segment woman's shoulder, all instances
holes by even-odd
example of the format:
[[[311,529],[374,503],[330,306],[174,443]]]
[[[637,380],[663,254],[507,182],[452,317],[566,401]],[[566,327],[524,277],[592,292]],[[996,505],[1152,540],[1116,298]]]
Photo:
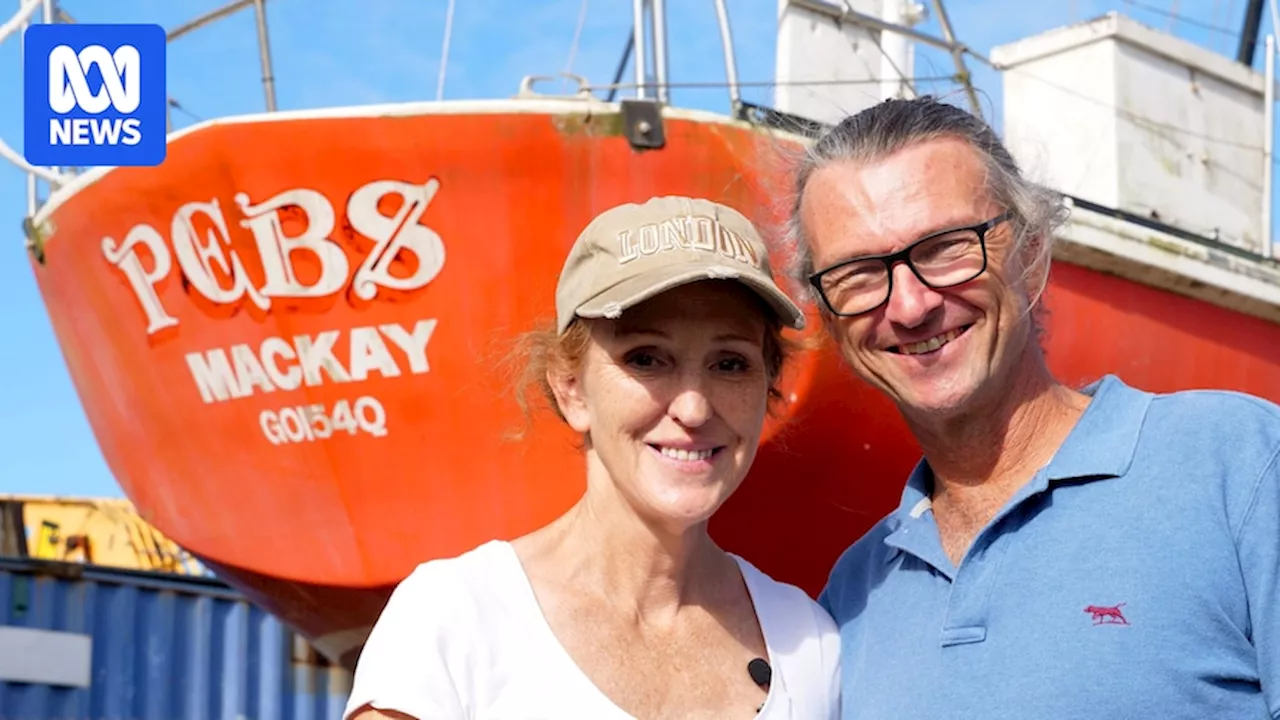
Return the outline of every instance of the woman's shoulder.
[[[504,541],[491,540],[455,556],[434,559],[420,563],[404,578],[397,584],[394,593],[401,595],[417,595],[422,593],[441,598],[453,593],[461,592],[468,595],[490,591],[495,583],[510,583],[513,578],[511,561],[514,556],[510,544]]]
[[[422,562],[395,586],[380,614],[365,649],[398,647],[410,643],[431,643],[442,647],[455,646],[458,651],[464,651],[480,631],[496,625],[495,620],[510,616],[513,603],[520,597],[518,562],[509,544],[501,541],[490,541],[458,555]]]
[[[735,555],[756,605],[756,611],[773,659],[775,674],[780,674],[793,703],[800,703],[803,709],[802,716],[826,719],[838,718],[840,713],[840,636],[838,628],[828,612],[800,587],[773,578],[742,558]]]
[[[506,542],[490,541],[454,557],[435,559],[419,564],[397,584],[367,638],[358,661],[345,715],[349,718],[365,706],[398,711],[420,718],[460,718],[472,714],[479,686],[474,657],[478,646],[491,642],[504,647],[501,619],[510,615],[508,606],[518,594],[510,591],[519,578],[514,571],[512,550]]]
[[[797,612],[802,618],[812,614],[812,631],[818,634],[836,632],[836,626],[830,615],[822,606],[800,587],[774,578],[739,556],[734,555],[735,560],[739,563],[757,605],[757,614],[783,615],[796,619]]]

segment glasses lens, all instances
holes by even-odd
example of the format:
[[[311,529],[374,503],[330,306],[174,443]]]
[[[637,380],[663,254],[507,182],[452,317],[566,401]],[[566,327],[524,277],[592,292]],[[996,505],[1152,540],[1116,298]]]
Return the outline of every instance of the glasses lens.
[[[927,239],[910,250],[910,261],[916,272],[933,288],[943,288],[967,282],[978,276],[984,269],[985,257],[980,235],[974,230],[959,230]],[[859,314],[874,309],[886,300],[890,286],[888,270],[883,261],[876,259],[856,262],[834,268],[821,276],[820,286],[826,301],[834,312],[844,315]]]
[[[977,232],[965,230],[946,234],[929,240],[913,248],[911,255],[911,263],[927,283],[935,287],[944,287],[963,283],[974,278],[982,271],[984,262],[981,240]]]
[[[888,276],[884,264],[877,260],[870,260],[839,267],[823,275],[821,279],[822,291],[828,303],[835,312],[842,314],[854,314],[866,311],[880,304],[885,298],[888,286]]]

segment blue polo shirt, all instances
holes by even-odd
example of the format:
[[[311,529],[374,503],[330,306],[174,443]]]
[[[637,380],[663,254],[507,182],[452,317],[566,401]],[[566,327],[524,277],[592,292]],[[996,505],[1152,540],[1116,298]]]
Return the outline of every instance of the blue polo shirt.
[[[819,599],[841,627],[843,718],[1120,719],[1280,719],[1280,407],[1246,395],[1216,390],[1149,395],[1108,376],[1086,389],[1093,399],[1051,462],[1031,479],[983,530],[957,568],[944,554],[929,501],[930,469],[922,460],[908,479],[900,506],[841,555]]]

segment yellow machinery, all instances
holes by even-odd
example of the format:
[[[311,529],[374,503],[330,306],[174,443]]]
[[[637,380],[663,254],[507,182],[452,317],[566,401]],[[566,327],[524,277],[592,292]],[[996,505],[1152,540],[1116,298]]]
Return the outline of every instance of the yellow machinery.
[[[186,575],[209,576],[209,572],[192,556],[141,518],[128,500],[99,498],[76,498],[16,495],[0,495],[0,555],[24,555],[35,558]]]

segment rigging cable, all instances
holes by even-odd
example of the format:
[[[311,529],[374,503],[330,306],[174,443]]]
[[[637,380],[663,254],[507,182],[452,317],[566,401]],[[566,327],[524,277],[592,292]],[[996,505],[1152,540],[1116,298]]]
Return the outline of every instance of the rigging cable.
[[[906,72],[901,68],[897,64],[884,48],[882,42],[883,36],[883,32],[873,36],[875,45],[879,51],[882,58],[888,62],[898,77],[898,81],[911,97],[915,97],[919,95],[910,78],[908,78]],[[850,12],[856,11],[850,0],[844,0],[845,9]]]
[[[1277,8],[1277,4],[1276,0],[1269,0],[1269,6],[1272,25],[1271,31],[1273,35],[1279,33],[1280,33],[1280,12]]]
[[[812,86],[825,85],[863,85],[878,84],[883,81],[879,78],[869,79],[801,80],[793,81],[770,80],[766,81],[740,81],[735,84],[740,87]],[[690,82],[666,82],[661,85],[667,88],[696,88],[700,89],[729,87],[730,83],[723,81],[708,81],[702,82],[692,81]],[[613,83],[602,85],[588,85],[581,88],[590,91],[625,89],[636,89],[637,83]],[[955,75],[939,75],[937,76],[919,76],[903,78],[907,81],[928,82],[956,81]],[[655,85],[651,82],[646,88]]]
[[[586,17],[589,0],[582,0],[574,33],[569,53],[564,72],[565,76],[572,74],[572,68],[578,48]]]
[[[615,71],[609,94],[606,99],[607,102],[612,102],[616,95],[617,90],[625,71],[633,51],[636,34],[634,29],[628,34],[628,38],[621,57]]]
[[[448,56],[452,26],[454,14],[455,0],[448,0],[445,25],[436,95],[436,101],[442,100],[444,84],[447,68]]]
[[[1136,0],[1124,0],[1125,4],[1133,8],[1141,10],[1167,18],[1171,24],[1175,21],[1234,38],[1239,37],[1239,32],[1211,22],[1199,20],[1182,16],[1175,10],[1173,12]],[[1217,14],[1215,11],[1214,16],[1216,21]],[[1215,0],[1215,4],[1219,1]]]

